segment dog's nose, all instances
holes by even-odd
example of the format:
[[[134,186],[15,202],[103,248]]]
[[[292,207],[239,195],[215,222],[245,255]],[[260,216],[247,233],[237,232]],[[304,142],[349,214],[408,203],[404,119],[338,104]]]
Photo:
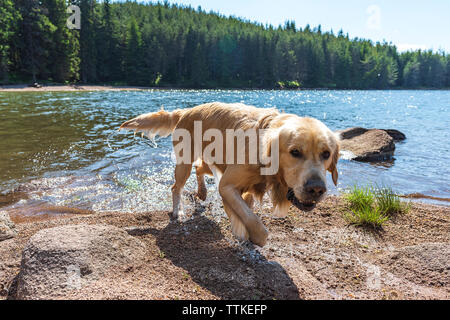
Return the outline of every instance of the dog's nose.
[[[320,179],[311,179],[306,182],[306,183],[304,187],[305,192],[310,196],[313,198],[318,198],[323,195],[326,191],[326,186],[324,182]]]

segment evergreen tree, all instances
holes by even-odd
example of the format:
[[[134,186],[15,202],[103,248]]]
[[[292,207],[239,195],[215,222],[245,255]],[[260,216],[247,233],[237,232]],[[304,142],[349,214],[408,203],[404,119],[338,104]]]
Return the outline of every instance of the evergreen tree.
[[[18,5],[22,19],[18,35],[18,44],[20,51],[22,64],[21,66],[24,74],[32,77],[32,81],[36,82],[38,78],[43,79],[49,79],[51,74],[50,67],[52,63],[49,58],[53,34],[57,28],[50,21],[47,16],[48,12],[41,4],[39,0],[17,0],[16,4]]]
[[[140,31],[136,21],[133,16],[130,20],[128,27],[126,41],[125,73],[126,77],[127,83],[135,85],[139,85],[144,84],[145,81],[143,77],[142,62],[142,40]]]
[[[52,36],[51,47],[49,51],[49,61],[52,62],[50,67],[52,78],[57,82],[61,82],[74,81],[78,80],[79,75],[78,40],[78,31],[69,29],[66,24],[67,19],[66,6],[67,4],[65,0],[43,0],[42,4],[46,9],[48,13],[47,16],[49,20],[56,28]]]
[[[110,0],[103,0],[99,29],[96,34],[97,55],[102,58],[97,60],[98,79],[105,82],[121,80],[120,79],[122,75],[120,65],[121,67],[120,53],[118,49],[116,35],[117,24],[114,18],[113,8],[111,6]]]
[[[15,8],[12,0],[0,0],[0,81],[8,82],[9,68],[10,63],[11,63],[9,55],[10,55],[10,46],[12,39],[14,35],[17,30],[17,25],[20,21],[21,17],[19,13]]]
[[[80,45],[80,61],[81,79],[84,83],[97,81],[97,45],[95,35],[97,31],[96,25],[95,8],[97,4],[95,0],[77,0],[76,4],[80,7],[81,15],[81,22],[80,37],[79,41]]]
[[[419,87],[420,83],[420,65],[415,56],[412,60],[408,61],[405,67],[403,72],[404,86],[411,88],[414,88]]]
[[[444,86],[448,88],[450,88],[450,56],[446,56],[446,79],[445,84]]]

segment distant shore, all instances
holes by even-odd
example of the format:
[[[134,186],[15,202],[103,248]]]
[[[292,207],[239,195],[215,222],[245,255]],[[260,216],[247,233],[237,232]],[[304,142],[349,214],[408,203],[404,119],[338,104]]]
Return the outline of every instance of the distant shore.
[[[357,91],[358,90],[450,90],[450,88],[443,88],[439,89],[433,88],[400,88],[378,89],[366,89],[344,88],[264,88],[259,88],[229,87],[203,88],[177,87],[178,86],[156,87],[132,86],[97,85],[93,84],[80,85],[74,84],[67,85],[61,84],[42,84],[38,87],[31,86],[27,84],[15,84],[13,85],[0,85],[0,92],[58,92],[81,91],[124,91],[159,90],[227,90],[281,90],[286,91],[319,90],[330,90],[334,91],[353,90]]]
[[[55,92],[59,91],[63,92],[70,91],[112,91],[135,90],[147,90],[154,89],[150,87],[128,86],[120,86],[98,85],[41,85],[40,87],[36,87],[30,86],[26,84],[19,84],[17,85],[6,85],[0,86],[0,92]]]

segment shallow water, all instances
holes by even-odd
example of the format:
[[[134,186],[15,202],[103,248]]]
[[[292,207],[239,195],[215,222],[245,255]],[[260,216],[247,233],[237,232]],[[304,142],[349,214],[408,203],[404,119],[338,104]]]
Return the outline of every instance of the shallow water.
[[[390,163],[368,164],[341,159],[339,165],[340,181],[337,189],[328,181],[330,192],[335,193],[353,184],[382,184],[391,186],[400,194],[420,193],[439,198],[450,198],[449,176],[450,118],[450,91],[267,91],[217,90],[151,90],[147,91],[91,92],[0,93],[0,195],[0,206],[14,211],[39,213],[46,210],[46,205],[102,211],[128,210],[126,211],[170,210],[170,185],[173,181],[173,162],[170,138],[160,139],[156,148],[149,141],[127,132],[116,132],[118,126],[124,121],[142,113],[159,110],[163,105],[166,110],[190,107],[210,101],[240,102],[266,108],[273,107],[303,116],[311,116],[322,120],[333,130],[356,126],[372,128],[398,129],[406,134],[407,140],[396,145],[395,160]],[[191,203],[189,195],[196,187],[192,176],[187,184],[185,201]],[[200,206],[221,206],[216,194]],[[209,188],[215,190],[214,184],[210,181]]]

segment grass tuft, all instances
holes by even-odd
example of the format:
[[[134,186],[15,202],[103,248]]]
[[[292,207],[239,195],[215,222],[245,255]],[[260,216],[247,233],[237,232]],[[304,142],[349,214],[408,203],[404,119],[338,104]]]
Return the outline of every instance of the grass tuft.
[[[374,194],[371,187],[360,187],[356,185],[354,185],[352,189],[345,196],[346,199],[349,203],[351,208],[355,210],[359,210],[364,209],[370,207],[374,204],[375,199],[374,198]]]
[[[373,228],[379,228],[387,221],[389,217],[382,212],[378,207],[373,208],[371,207],[360,208],[346,213],[345,217],[348,222],[360,226],[369,226]]]
[[[393,191],[391,187],[377,187],[374,193],[377,205],[381,211],[388,215],[391,215],[401,213],[406,213],[410,210],[410,205],[403,202],[400,199]]]
[[[349,205],[350,211],[345,213],[344,217],[349,223],[362,226],[369,226],[375,228],[379,228],[394,214],[401,213],[405,213],[409,211],[410,205],[401,202],[399,197],[393,192],[392,188],[388,187],[363,187],[355,185],[350,191],[346,193],[344,197],[347,201]]]

